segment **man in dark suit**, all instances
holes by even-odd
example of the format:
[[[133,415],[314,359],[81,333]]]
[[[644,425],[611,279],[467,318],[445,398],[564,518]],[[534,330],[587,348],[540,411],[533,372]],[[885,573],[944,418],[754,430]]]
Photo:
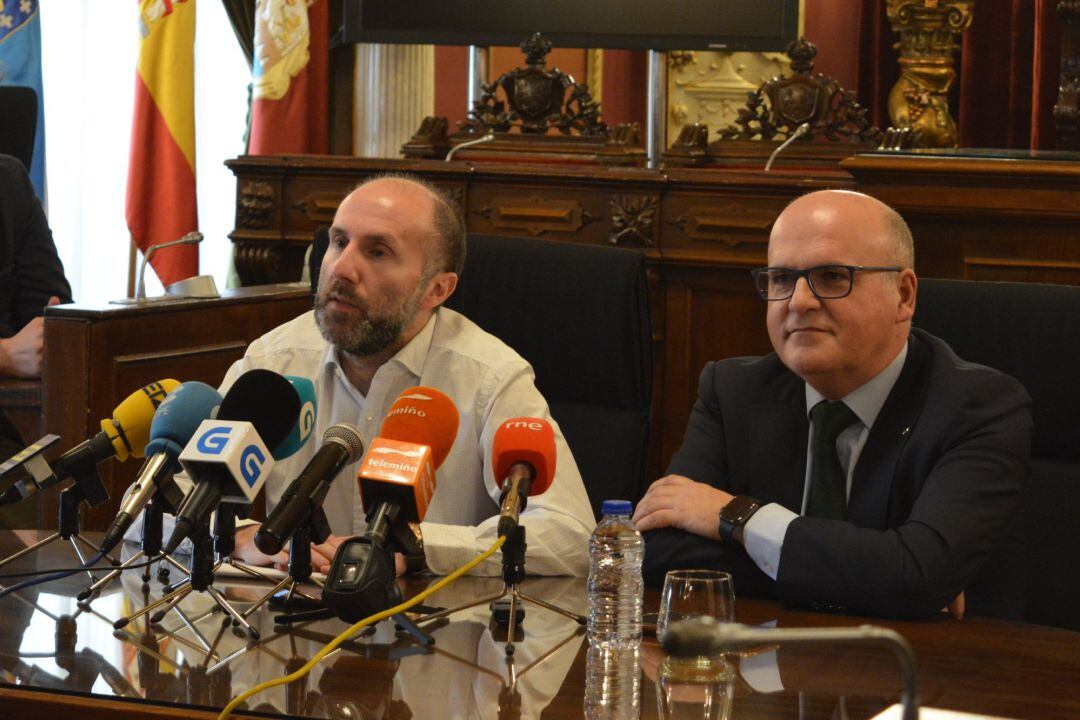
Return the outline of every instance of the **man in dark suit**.
[[[1029,397],[1018,381],[988,368],[964,362],[942,341],[911,326],[917,288],[910,231],[896,212],[868,196],[846,191],[821,191],[797,199],[779,215],[769,239],[768,267],[754,272],[757,289],[767,303],[767,325],[775,353],[761,358],[738,358],[712,363],[705,367],[683,444],[670,463],[669,474],[649,487],[633,518],[646,537],[646,581],[656,584],[672,568],[715,567],[732,571],[739,594],[774,596],[786,604],[828,610],[897,617],[928,617],[946,606],[957,616],[963,615],[966,594],[973,612],[1019,617],[1024,597],[1004,564],[1015,561],[1014,520],[1027,474],[1032,422]]]

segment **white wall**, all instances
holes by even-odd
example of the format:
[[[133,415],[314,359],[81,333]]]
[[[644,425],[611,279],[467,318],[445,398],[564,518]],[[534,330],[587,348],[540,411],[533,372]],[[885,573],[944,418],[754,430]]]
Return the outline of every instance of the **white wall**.
[[[42,0],[41,15],[49,222],[77,302],[100,303],[126,295],[130,240],[124,215],[126,181],[139,36],[137,3],[82,0]],[[206,238],[200,249],[200,272],[214,275],[219,288],[224,288],[232,249],[227,233],[234,227],[235,180],[222,162],[242,153],[247,91],[250,73],[220,2],[199,2],[196,32],[196,168],[200,229]],[[147,295],[160,294],[161,285],[148,267]]]

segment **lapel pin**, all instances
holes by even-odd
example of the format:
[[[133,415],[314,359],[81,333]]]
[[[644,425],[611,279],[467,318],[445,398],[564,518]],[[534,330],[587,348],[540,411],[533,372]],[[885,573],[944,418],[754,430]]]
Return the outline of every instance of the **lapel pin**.
[[[906,437],[910,432],[911,431],[911,427],[909,426],[907,427],[906,427],[902,430],[901,435],[902,437]]]

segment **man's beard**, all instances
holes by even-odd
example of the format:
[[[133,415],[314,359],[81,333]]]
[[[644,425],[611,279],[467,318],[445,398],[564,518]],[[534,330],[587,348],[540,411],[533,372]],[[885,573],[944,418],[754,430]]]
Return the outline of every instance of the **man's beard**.
[[[384,352],[398,341],[403,331],[415,317],[420,305],[427,282],[422,279],[411,295],[403,300],[395,310],[392,306],[386,314],[380,316],[366,304],[359,300],[348,283],[342,280],[333,281],[325,287],[320,287],[315,300],[315,318],[320,332],[325,339],[343,352],[360,357],[373,356]],[[327,308],[330,293],[338,294],[361,309],[363,316],[358,322],[348,324]]]

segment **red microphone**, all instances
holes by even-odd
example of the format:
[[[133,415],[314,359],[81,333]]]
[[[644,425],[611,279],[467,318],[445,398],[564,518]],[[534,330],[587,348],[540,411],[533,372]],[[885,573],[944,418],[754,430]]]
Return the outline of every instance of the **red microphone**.
[[[502,492],[500,499],[501,505],[498,532],[500,536],[508,535],[518,526],[520,513],[526,506],[528,497],[544,493],[552,483],[556,466],[556,453],[554,432],[550,424],[543,419],[531,417],[519,417],[504,421],[497,430],[493,439],[492,462],[495,480]]]
[[[386,519],[420,523],[424,517],[435,488],[435,471],[445,459],[456,437],[459,420],[458,413],[452,401],[444,394],[430,387],[417,386],[405,390],[393,404],[382,425],[379,437],[373,439],[358,473],[360,496],[370,525],[375,514],[389,515]]]

